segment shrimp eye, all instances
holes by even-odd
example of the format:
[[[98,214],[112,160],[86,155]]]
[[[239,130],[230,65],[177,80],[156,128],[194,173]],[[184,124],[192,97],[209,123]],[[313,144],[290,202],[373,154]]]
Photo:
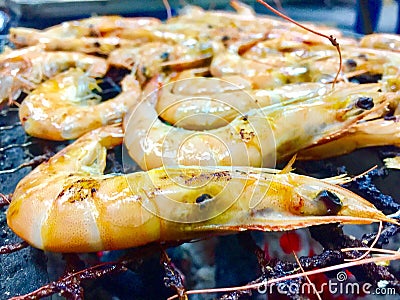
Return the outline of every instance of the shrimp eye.
[[[231,38],[229,36],[225,35],[221,38],[222,43],[223,42],[225,42],[229,40]]]
[[[359,108],[363,109],[368,110],[372,109],[374,106],[373,98],[371,97],[359,97],[356,102],[356,106]]]
[[[353,59],[349,59],[347,60],[346,60],[345,64],[348,68],[353,69],[355,69],[357,66],[357,62]]]
[[[196,203],[200,204],[201,203],[205,201],[214,198],[211,195],[207,194],[204,194],[200,195],[200,196],[196,198]]]
[[[319,192],[315,199],[317,201],[323,203],[326,208],[326,214],[329,215],[335,215],[339,212],[343,205],[341,201],[338,196],[334,193],[330,191],[326,190],[321,190],[323,191]]]
[[[164,61],[167,61],[169,59],[169,55],[170,55],[168,52],[164,52],[160,55],[160,59]]]

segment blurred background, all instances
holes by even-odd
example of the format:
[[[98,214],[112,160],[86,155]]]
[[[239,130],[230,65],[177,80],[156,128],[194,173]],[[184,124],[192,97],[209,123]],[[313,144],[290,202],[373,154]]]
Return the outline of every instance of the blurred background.
[[[162,0],[148,0],[144,1],[130,0],[0,0],[0,31],[4,35],[10,26],[25,26],[39,28],[47,27],[65,20],[86,17],[95,14],[101,15],[106,14],[117,14],[129,16],[138,16],[149,15],[161,18],[166,18],[166,11]],[[267,2],[277,8],[282,9],[289,16],[299,21],[311,21],[336,26],[347,32],[367,33],[371,31],[384,32],[396,32],[398,9],[396,0],[369,0],[365,1],[357,0],[268,0]],[[186,4],[198,5],[208,9],[217,9],[232,10],[229,4],[229,0],[169,0],[174,14],[178,13],[179,9]],[[272,14],[266,9],[255,0],[243,0],[259,13]],[[382,7],[379,21],[376,16],[379,11],[377,5]],[[376,27],[373,23],[370,23],[371,18],[376,20]],[[356,25],[357,14],[360,18]]]

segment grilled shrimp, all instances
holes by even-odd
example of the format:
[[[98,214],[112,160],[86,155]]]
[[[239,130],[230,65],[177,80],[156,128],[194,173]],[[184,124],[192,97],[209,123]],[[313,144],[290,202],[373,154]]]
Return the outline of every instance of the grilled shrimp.
[[[400,36],[397,34],[392,34],[377,33],[373,34],[366,35],[360,40],[359,45],[362,47],[390,50],[398,52],[400,51]]]
[[[256,87],[261,88],[271,88],[289,83],[309,81],[314,82],[318,81],[325,82],[331,82],[334,78],[337,72],[337,53],[335,49],[318,46],[311,47],[307,50],[302,49],[290,52],[279,51],[272,47],[270,48],[266,47],[268,42],[259,43],[241,56],[234,53],[221,53],[215,56],[212,62],[210,69],[213,76],[219,77],[227,75],[239,75],[249,78]],[[383,81],[387,83],[389,89],[393,88],[388,82],[394,78],[398,78],[400,73],[400,55],[394,52],[381,50],[353,47],[347,46],[342,48],[342,55],[344,63],[341,76],[347,78],[351,78],[361,74],[367,74],[381,76]],[[295,47],[289,43],[288,47]]]
[[[269,32],[266,40],[259,43],[252,48],[250,52],[262,54],[265,50],[269,51],[273,50],[282,52],[297,51],[310,51],[318,46],[321,49],[335,50],[332,46],[331,42],[327,39],[304,30],[303,29],[291,30],[290,31],[285,28],[281,28],[274,28]],[[333,35],[336,37],[340,37],[340,45],[344,47],[354,45],[358,42],[355,39],[342,37],[340,32],[334,30],[331,32],[326,32],[327,35]]]
[[[117,49],[110,53],[108,60],[108,64],[123,68],[132,69],[135,65],[139,66],[140,70],[146,77],[150,78],[159,73],[164,69],[168,68],[172,70],[180,71],[184,69],[201,67],[210,63],[213,53],[213,47],[209,44],[203,43],[199,43],[195,45],[176,44],[174,45],[158,42],[152,42],[133,48],[125,48]]]
[[[217,128],[227,124],[241,113],[249,111],[251,109],[259,108],[278,103],[301,101],[318,96],[321,96],[331,89],[324,84],[314,83],[288,84],[273,90],[262,90],[252,89],[250,82],[238,76],[227,76],[222,78],[194,77],[180,80],[184,75],[177,78],[177,80],[163,86],[159,91],[159,95],[157,100],[156,109],[162,119],[173,125],[188,129],[199,130],[205,130]],[[149,84],[153,84],[153,91],[163,84],[154,81]]]
[[[16,28],[10,28],[10,39],[13,40],[16,45],[22,47],[26,44],[31,45],[39,45],[48,51],[73,51],[87,53],[97,53],[107,55],[112,51],[118,48],[129,47],[134,47],[139,45],[150,40],[149,39],[146,34],[140,38],[139,37],[135,40],[129,40],[116,37],[82,37],[78,38],[73,36],[67,37],[51,36],[42,31],[30,28],[24,28],[18,27]]]
[[[131,105],[135,103],[140,95],[140,87],[136,80],[130,75],[124,78],[122,84],[122,93],[114,98],[107,101],[99,103],[101,99],[92,90],[98,88],[95,80],[79,69],[71,69],[48,80],[41,84],[25,98],[20,107],[19,112],[19,117],[24,128],[27,133],[33,136],[51,140],[59,140],[74,139],[89,131],[104,125],[121,122],[123,116]]]
[[[380,111],[397,94],[377,92],[381,85],[377,84],[368,85],[350,85],[339,90],[298,103],[283,105],[279,104],[251,110],[238,116],[225,126],[207,131],[197,131],[174,127],[166,124],[160,120],[154,107],[157,100],[157,93],[153,93],[143,99],[127,113],[124,119],[124,127],[126,132],[125,141],[129,154],[138,164],[143,169],[150,169],[164,165],[248,165],[257,167],[274,165],[275,159],[280,160],[295,153],[301,149],[326,140],[344,131],[351,125],[374,111]],[[366,97],[368,103],[363,102]]]
[[[42,42],[41,39],[65,39],[89,37],[115,37],[118,35],[118,31],[126,28],[130,30],[152,27],[161,24],[160,20],[153,18],[126,18],[119,16],[100,16],[79,20],[64,22],[58,25],[42,30],[38,30],[20,27],[10,29],[10,40],[18,47],[22,47],[34,45]]]
[[[108,66],[105,59],[80,53],[68,52],[45,52],[42,47],[36,46],[26,48],[12,51],[0,54],[0,103],[6,99],[15,100],[19,96],[22,91],[28,92],[35,88],[39,83],[71,67],[76,67],[84,69],[91,77],[101,77],[106,73]]]
[[[199,41],[222,40],[228,46],[237,49],[247,49],[259,41],[265,39],[266,33],[269,29],[265,28],[260,33],[260,27],[252,26],[252,30],[249,29],[239,28],[233,24],[211,24],[204,21],[198,22],[191,20],[190,22],[183,20],[179,20],[179,23],[173,23],[161,24],[160,21],[152,18],[134,19],[124,18],[108,17],[112,21],[103,26],[91,25],[95,21],[106,17],[101,17],[69,22],[42,30],[19,27],[10,29],[10,40],[18,47],[41,44],[45,46],[47,50],[61,50],[78,51],[88,53],[95,52],[103,54],[108,54],[113,50],[118,48],[139,46],[144,43],[152,42],[175,43],[187,43],[191,46]],[[124,22],[132,23],[132,26],[125,26]]]
[[[356,75],[366,73],[372,75],[382,75],[382,82],[388,82],[392,78],[398,79],[400,72],[400,53],[397,53],[390,51],[371,49],[354,47],[345,47],[342,51],[342,55],[344,63],[343,69],[344,75],[348,77],[353,77],[352,72]],[[316,78],[330,74],[334,74],[336,69],[334,65],[335,61],[337,61],[337,57],[323,54],[324,56],[316,59],[310,58],[314,63],[309,63],[309,69],[311,74],[316,74],[312,76]],[[387,89],[393,89],[389,85]]]
[[[100,16],[83,19],[64,22],[46,29],[46,34],[64,37],[72,36],[77,37],[99,37],[114,36],[118,35],[118,30],[125,29],[134,30],[140,28],[149,28],[162,24],[159,19],[151,17],[125,17],[114,15],[107,16]]]
[[[281,29],[282,31],[288,31],[297,32],[300,39],[302,34],[307,33],[307,31],[293,24],[270,16],[260,15],[256,15],[255,11],[249,6],[243,3],[236,1],[231,1],[231,5],[235,10],[237,12],[221,11],[207,11],[197,6],[187,6],[181,11],[179,16],[168,19],[166,23],[169,24],[183,23],[190,24],[207,24],[213,27],[231,27],[240,28],[241,31],[258,31],[268,29]],[[326,26],[311,24],[307,24],[308,27],[318,31],[327,35],[334,35],[336,38],[342,36],[341,32],[335,28]]]
[[[126,18],[118,16],[103,16],[99,17],[94,17],[81,20],[65,22],[55,26],[42,30],[20,27],[10,28],[10,40],[18,47],[41,44],[47,50],[54,50],[75,51],[87,53],[92,53],[107,54],[116,49],[122,47],[133,47],[145,42],[151,41],[151,30],[149,29],[161,24],[160,20],[153,18]],[[138,32],[135,40],[120,39],[121,31],[126,30]]]
[[[279,173],[275,170],[235,167],[200,168],[196,167],[166,168],[128,174],[104,174],[107,149],[121,143],[123,136],[121,128],[116,126],[107,126],[88,133],[58,153],[47,162],[43,163],[20,181],[13,194],[11,203],[7,212],[7,223],[14,232],[33,246],[44,250],[60,252],[86,252],[119,249],[144,245],[153,242],[185,240],[246,230],[278,231],[334,222],[346,224],[360,224],[378,221],[396,222],[383,214],[367,201],[353,193],[335,185],[316,179],[291,173]]]

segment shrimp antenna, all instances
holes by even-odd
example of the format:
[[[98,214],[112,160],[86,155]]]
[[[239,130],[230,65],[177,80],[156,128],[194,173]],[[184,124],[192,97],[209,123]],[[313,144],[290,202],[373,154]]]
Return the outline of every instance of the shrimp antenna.
[[[305,277],[307,281],[313,289],[314,291],[314,293],[318,299],[318,300],[322,300],[322,299],[317,290],[315,284],[312,283],[308,275],[303,276]],[[300,268],[302,273],[305,273],[305,271],[297,255],[294,251],[292,251],[295,259]]]
[[[382,221],[380,221],[378,231],[375,238],[372,243],[370,247],[366,248],[366,252],[364,254],[357,258],[353,259],[345,259],[345,261],[354,261],[361,260],[369,255],[370,252],[373,251],[374,247],[378,241],[381,235],[383,227]],[[345,248],[346,249],[342,249],[342,252],[349,251],[349,250]]]
[[[0,174],[9,174],[14,173],[23,168],[31,166],[36,166],[41,163],[48,160],[51,156],[51,153],[47,153],[49,154],[45,154],[38,156],[27,162],[25,162],[16,167],[11,169],[1,170],[0,169]]]
[[[186,292],[187,295],[198,294],[212,293],[223,292],[235,292],[243,290],[255,289],[279,282],[291,279],[328,272],[340,269],[371,263],[375,263],[385,261],[389,261],[396,260],[400,259],[400,251],[379,251],[385,253],[391,253],[387,255],[369,258],[364,258],[360,260],[343,263],[331,266],[298,273],[288,275],[278,278],[271,279],[267,281],[253,283],[242,286],[231,287],[225,288],[215,288],[194,290],[190,290]],[[178,298],[178,295],[174,295],[170,297],[169,296],[168,300],[172,300]],[[375,249],[366,248],[374,251]]]
[[[20,250],[29,246],[30,245],[26,242],[24,241],[16,243],[0,246],[0,254],[9,254]]]
[[[310,32],[320,36],[328,39],[331,43],[337,49],[339,56],[339,68],[332,84],[332,88],[334,88],[340,74],[342,67],[342,57],[340,48],[339,44],[336,39],[332,35],[328,36],[319,32],[313,30],[301,24],[282,13],[271,6],[264,1],[262,0],[257,0],[257,2],[261,4],[271,11],[275,14],[288,21]]]

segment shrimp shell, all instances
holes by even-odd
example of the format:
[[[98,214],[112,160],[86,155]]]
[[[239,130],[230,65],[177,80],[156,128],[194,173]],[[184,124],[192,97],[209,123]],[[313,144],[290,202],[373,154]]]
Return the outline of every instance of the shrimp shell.
[[[106,162],[106,149],[121,143],[123,135],[120,126],[109,126],[90,132],[59,152],[47,162],[43,163],[21,180],[12,196],[12,201],[7,212],[7,223],[14,232],[33,246],[44,250],[60,252],[86,252],[127,248],[155,242],[186,240],[244,230],[280,231],[326,223],[339,222],[345,224],[363,224],[381,220],[396,223],[393,219],[388,218],[367,201],[347,190],[320,180],[291,173],[280,174],[275,170],[258,169],[241,167],[219,167],[210,169],[194,167],[156,169],[146,172],[102,175]],[[321,192],[328,193],[335,198],[335,206],[317,197]]]

